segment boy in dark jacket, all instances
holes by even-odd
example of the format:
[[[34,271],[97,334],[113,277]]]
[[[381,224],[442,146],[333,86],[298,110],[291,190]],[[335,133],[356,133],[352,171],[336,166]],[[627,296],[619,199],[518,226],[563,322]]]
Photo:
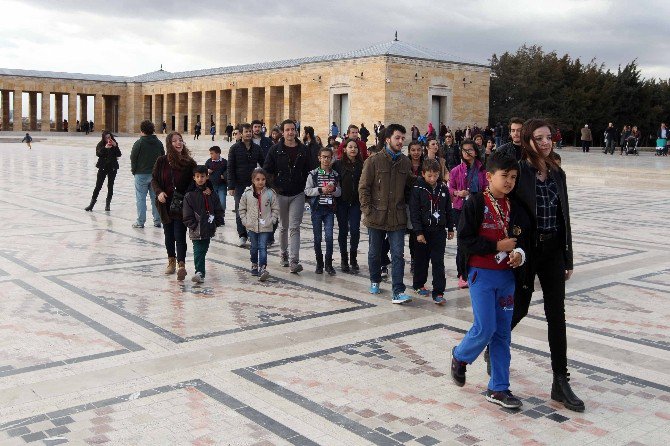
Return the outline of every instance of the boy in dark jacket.
[[[491,376],[486,394],[487,401],[509,408],[516,409],[522,407],[522,402],[509,391],[511,324],[514,307],[515,283],[524,283],[521,277],[525,270],[517,268],[524,264],[531,234],[530,220],[522,205],[516,201],[510,201],[508,195],[514,187],[519,170],[516,160],[496,151],[488,160],[486,174],[489,185],[485,191],[472,194],[464,205],[458,225],[458,244],[463,253],[461,267],[467,272],[474,319],[474,323],[459,345],[452,350],[451,376],[457,385],[464,386],[466,378],[466,365],[471,363],[479,356],[486,346],[490,345]]]
[[[422,176],[418,178],[412,190],[409,206],[412,229],[416,234],[417,240],[413,280],[413,288],[418,295],[428,296],[430,292],[424,287],[428,276],[428,261],[432,263],[433,284],[432,299],[437,305],[444,305],[446,301],[443,296],[446,285],[444,259],[447,239],[451,240],[454,236],[454,230],[451,215],[451,205],[450,196],[447,186],[439,179],[442,168],[437,159],[426,159],[422,167]]]
[[[213,193],[206,195],[202,192],[208,188],[208,172],[207,167],[201,165],[194,169],[194,180],[184,197],[183,208],[183,223],[189,230],[189,236],[193,244],[195,272],[191,280],[196,283],[203,283],[205,276],[205,259],[209,246],[211,238],[215,235],[216,227],[223,225],[223,211],[217,195]]]
[[[225,215],[226,205],[227,183],[227,167],[228,163],[226,159],[221,156],[221,150],[219,146],[213,146],[209,149],[210,157],[205,163],[208,173],[210,181],[214,187],[214,191],[217,195],[224,213]]]

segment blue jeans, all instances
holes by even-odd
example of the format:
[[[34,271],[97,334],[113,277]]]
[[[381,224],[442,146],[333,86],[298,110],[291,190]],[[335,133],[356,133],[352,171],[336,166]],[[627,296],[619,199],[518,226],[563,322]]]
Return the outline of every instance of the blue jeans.
[[[248,231],[248,235],[250,242],[250,260],[252,264],[256,264],[260,266],[267,266],[267,243],[272,233],[268,232],[257,233],[252,231]]]
[[[511,323],[514,310],[514,302],[515,280],[512,269],[497,270],[470,267],[468,273],[468,281],[474,318],[473,324],[461,342],[454,350],[454,355],[457,360],[471,364],[481,353],[488,344],[490,348],[491,376],[488,386],[489,390],[500,391],[509,390],[509,381],[511,330]]]
[[[152,187],[151,189],[152,174],[135,174],[134,177],[136,197],[137,221],[137,225],[144,225],[146,221],[146,210],[147,212],[146,199],[147,193],[149,194],[151,203],[154,224],[161,223],[160,215],[155,203],[156,195]]]
[[[355,258],[359,243],[360,237],[360,233],[361,213],[360,204],[353,204],[341,201],[337,201],[337,219],[339,231],[338,238],[338,243],[342,258],[347,258],[347,238],[350,233],[350,240],[351,252]]]
[[[227,186],[224,184],[214,185],[214,191],[217,195],[218,197],[223,210],[225,213],[226,208]]]
[[[313,228],[314,242],[314,247],[317,263],[323,261],[323,254],[321,245],[322,239],[322,232],[325,232],[326,250],[326,261],[332,261],[334,240],[333,232],[334,230],[334,219],[335,215],[332,209],[329,209],[320,206],[311,212],[311,217]]]
[[[371,282],[376,283],[381,282],[381,259],[382,247],[385,236],[387,234],[390,247],[392,266],[391,276],[392,280],[392,288],[393,294],[403,294],[406,288],[403,281],[405,264],[404,259],[404,242],[405,230],[390,231],[368,228],[369,242],[368,262],[369,266]]]

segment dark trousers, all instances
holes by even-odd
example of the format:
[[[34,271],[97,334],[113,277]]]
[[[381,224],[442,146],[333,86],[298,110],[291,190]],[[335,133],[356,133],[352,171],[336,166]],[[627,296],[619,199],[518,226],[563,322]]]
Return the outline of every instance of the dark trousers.
[[[532,257],[531,273],[533,278],[537,275],[542,289],[544,300],[544,311],[548,326],[548,339],[551,356],[552,369],[555,374],[567,374],[567,348],[565,310],[565,263],[562,250],[562,239],[555,238],[544,242],[538,242],[538,246],[533,250]],[[532,293],[517,286],[512,323],[512,329],[527,314],[531,299]]]
[[[456,258],[457,276],[462,278],[463,280],[467,280],[467,272],[461,271],[460,266],[462,263],[461,259],[463,255],[457,244]],[[452,208],[452,218],[455,226],[458,227],[458,223],[461,215],[461,210],[459,209]]]
[[[355,259],[360,239],[361,208],[359,204],[354,204],[341,201],[337,201],[337,219],[339,231],[338,238],[338,243],[342,259],[348,259],[347,244],[348,235],[350,234],[350,250]]]
[[[413,285],[414,289],[422,288],[426,283],[428,276],[428,264],[430,260],[432,267],[432,297],[444,294],[446,283],[444,259],[445,255],[447,235],[446,229],[442,229],[434,232],[424,232],[426,243],[416,243],[416,254],[414,266]]]
[[[586,141],[582,140],[582,145],[583,153],[589,152],[591,144],[591,141]]]
[[[246,187],[245,185],[241,187],[236,187],[235,190],[234,200],[235,204],[236,222],[238,236],[247,238],[248,236],[246,228],[243,225],[239,216],[239,204],[242,196]]]
[[[414,261],[417,255],[417,247],[418,245],[416,233],[412,230],[407,230],[408,235],[410,258],[413,262]]]
[[[195,268],[195,272],[200,272],[203,278],[205,277],[205,260],[208,250],[210,243],[210,239],[209,238],[205,239],[197,240],[192,240]]]
[[[181,220],[171,220],[171,222],[163,225],[165,245],[168,257],[176,257],[178,261],[185,261],[187,247],[186,242],[186,236],[187,228]]]
[[[106,199],[107,203],[110,203],[113,195],[113,190],[115,179],[117,173],[116,169],[112,170],[98,169],[95,187],[92,196],[92,201],[96,201],[101,190],[104,182],[105,178],[107,178],[107,197]]]

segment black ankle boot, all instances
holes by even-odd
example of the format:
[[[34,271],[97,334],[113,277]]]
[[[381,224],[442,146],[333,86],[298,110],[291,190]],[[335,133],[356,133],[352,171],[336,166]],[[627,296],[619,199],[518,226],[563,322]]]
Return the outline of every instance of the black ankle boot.
[[[84,210],[89,212],[92,211],[93,208],[96,202],[95,198],[94,200],[93,198],[90,203]]]
[[[551,392],[551,398],[556,401],[563,403],[565,407],[571,410],[579,412],[583,412],[585,408],[584,402],[574,394],[569,383],[569,374],[554,374],[553,382]]]
[[[107,199],[106,202],[105,211],[110,211],[111,198],[109,199]]]
[[[346,273],[350,272],[350,270],[347,253],[343,253],[341,257],[341,270]]]
[[[315,269],[315,273],[318,274],[323,274],[323,268],[324,266],[322,257],[317,256],[316,261],[317,264]]]
[[[328,274],[332,276],[336,275],[336,272],[332,264],[332,257],[331,259],[327,259],[325,263],[325,270]]]
[[[357,257],[356,252],[352,252],[350,256],[350,264],[351,272],[356,273],[358,273],[360,270],[359,266],[357,262]]]

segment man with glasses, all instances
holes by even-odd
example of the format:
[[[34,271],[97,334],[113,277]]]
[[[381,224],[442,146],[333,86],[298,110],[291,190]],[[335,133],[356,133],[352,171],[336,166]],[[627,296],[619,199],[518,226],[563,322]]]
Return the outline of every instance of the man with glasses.
[[[510,128],[510,134],[512,141],[502,145],[496,149],[496,152],[501,152],[506,154],[511,157],[514,157],[517,161],[521,160],[521,130],[523,126],[523,119],[517,117],[510,118],[509,130]]]

